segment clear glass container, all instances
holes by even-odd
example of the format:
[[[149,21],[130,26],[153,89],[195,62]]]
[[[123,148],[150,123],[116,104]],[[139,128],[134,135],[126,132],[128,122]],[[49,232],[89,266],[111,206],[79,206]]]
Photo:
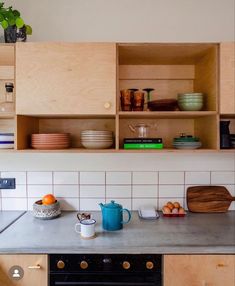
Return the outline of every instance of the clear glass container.
[[[9,83],[11,82],[5,84],[5,97],[4,101],[0,102],[0,113],[13,113],[15,110],[14,93],[13,91],[14,87],[13,83]]]

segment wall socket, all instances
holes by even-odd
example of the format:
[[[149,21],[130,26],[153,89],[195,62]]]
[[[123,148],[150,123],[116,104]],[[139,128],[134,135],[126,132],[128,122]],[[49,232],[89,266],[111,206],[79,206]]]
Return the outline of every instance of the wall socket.
[[[15,186],[15,178],[0,178],[0,189],[13,189],[17,188]]]

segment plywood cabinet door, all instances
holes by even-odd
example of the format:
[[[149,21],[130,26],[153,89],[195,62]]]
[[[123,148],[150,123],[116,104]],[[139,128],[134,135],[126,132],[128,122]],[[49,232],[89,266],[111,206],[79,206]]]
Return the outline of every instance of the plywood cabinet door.
[[[224,285],[235,286],[235,255],[164,255],[164,286],[206,286],[220,286]]]
[[[235,42],[232,42],[228,43],[221,43],[220,46],[220,113],[223,114],[234,114],[235,112]]]
[[[116,43],[17,43],[16,50],[16,114],[35,115],[45,114],[56,115],[74,115],[99,114],[104,115],[115,114],[116,110]]]
[[[0,255],[0,285],[9,286],[48,286],[48,276],[47,255]]]

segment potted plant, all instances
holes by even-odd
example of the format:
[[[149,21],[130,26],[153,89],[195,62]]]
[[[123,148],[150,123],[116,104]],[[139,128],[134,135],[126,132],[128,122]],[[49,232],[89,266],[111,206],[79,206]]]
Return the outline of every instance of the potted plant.
[[[25,24],[23,19],[22,19],[19,11],[12,8],[12,6],[7,7],[4,7],[4,3],[0,1],[0,23],[4,31],[5,42],[8,43],[14,43],[17,41],[26,41],[27,35],[31,35],[32,34],[32,30],[31,26]]]

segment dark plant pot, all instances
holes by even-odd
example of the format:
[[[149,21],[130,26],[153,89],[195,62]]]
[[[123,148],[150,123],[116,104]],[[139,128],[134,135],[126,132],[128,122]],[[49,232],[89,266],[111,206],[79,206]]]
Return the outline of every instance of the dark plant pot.
[[[26,31],[26,27],[24,26],[21,28],[17,28],[15,24],[14,26],[10,26],[6,29],[4,31],[5,42],[7,43],[24,42],[26,41],[27,37]]]

